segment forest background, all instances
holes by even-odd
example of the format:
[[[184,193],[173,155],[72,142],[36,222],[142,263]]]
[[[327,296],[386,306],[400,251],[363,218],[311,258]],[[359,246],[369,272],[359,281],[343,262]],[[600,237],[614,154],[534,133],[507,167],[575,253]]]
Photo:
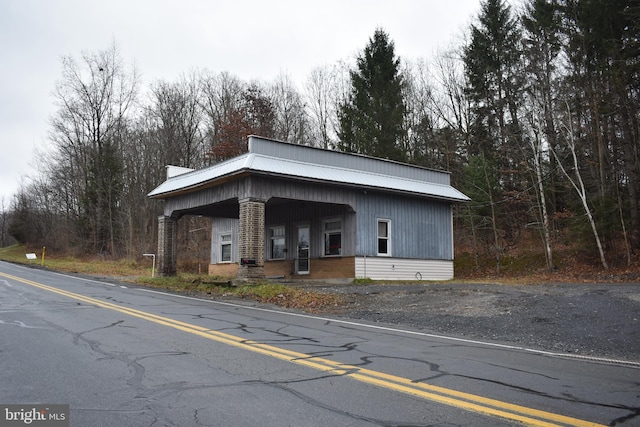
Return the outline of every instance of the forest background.
[[[0,248],[17,242],[63,254],[135,259],[157,248],[157,218],[162,212],[162,203],[145,196],[166,178],[165,165],[203,168],[245,152],[249,133],[290,142],[381,157],[451,172],[451,184],[469,196],[473,201],[455,206],[456,259],[476,274],[501,273],[519,257],[531,268],[552,272],[579,261],[603,271],[618,267],[637,272],[640,243],[639,190],[640,178],[640,3],[636,0],[524,0],[516,10],[501,0],[486,0],[462,43],[426,62],[396,57],[392,36],[379,27],[354,61],[314,68],[301,89],[284,73],[271,82],[241,80],[230,74],[194,69],[175,81],[158,81],[142,88],[137,68],[127,66],[115,43],[105,50],[62,58],[63,72],[54,90],[57,110],[49,120],[50,149],[38,155],[38,174],[25,183],[12,200],[0,203]],[[208,263],[210,231],[207,218],[187,217],[179,221],[182,267]]]

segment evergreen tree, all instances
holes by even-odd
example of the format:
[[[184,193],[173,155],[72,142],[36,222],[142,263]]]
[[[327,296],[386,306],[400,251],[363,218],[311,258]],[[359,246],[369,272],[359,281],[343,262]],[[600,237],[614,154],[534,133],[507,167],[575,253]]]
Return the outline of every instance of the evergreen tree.
[[[350,72],[351,92],[348,99],[339,107],[339,139],[338,148],[344,151],[353,152],[400,161],[406,160],[406,154],[401,144],[405,134],[403,126],[406,109],[402,91],[404,80],[399,70],[400,60],[395,56],[393,43],[382,29],[377,29],[362,53],[357,59],[357,70]]]
[[[513,17],[510,8],[501,0],[486,0],[482,5],[478,25],[471,25],[471,42],[464,48],[463,57],[467,82],[466,92],[469,98],[471,113],[471,139],[469,156],[482,159],[482,177],[494,176],[497,185],[489,185],[487,179],[474,182],[487,196],[490,206],[491,220],[489,224],[492,233],[486,233],[486,244],[494,252],[498,267],[506,248],[515,244],[519,236],[520,226],[517,221],[527,216],[528,207],[522,204],[523,197],[530,185],[526,171],[526,161],[520,117],[522,106],[523,75],[522,71],[521,32],[517,18]],[[489,166],[495,170],[489,171]]]
[[[564,29],[567,41],[568,70],[565,83],[566,98],[571,106],[572,116],[566,119],[574,125],[581,165],[589,194],[596,208],[595,215],[606,241],[612,242],[620,230],[624,236],[629,234],[630,244],[635,248],[640,247],[640,190],[639,123],[640,109],[638,61],[638,2],[631,0],[594,0],[590,1],[562,0]],[[626,224],[625,218],[630,219],[630,224]]]
[[[560,196],[558,191],[560,178],[556,172],[555,158],[548,150],[558,150],[558,126],[556,122],[557,110],[556,106],[558,73],[558,59],[562,46],[560,40],[561,16],[557,0],[529,0],[522,18],[524,30],[523,44],[527,75],[526,92],[528,96],[528,120],[530,128],[529,142],[533,154],[529,162],[535,177],[536,185],[535,198],[542,231],[542,239],[547,257],[547,266],[551,272],[554,268],[551,232],[553,216],[557,211],[561,211]],[[547,192],[549,192],[551,203],[547,203]]]
[[[514,152],[521,148],[521,132],[518,114],[522,83],[521,60],[521,33],[517,19],[512,16],[510,7],[501,0],[487,0],[483,3],[478,25],[472,25],[470,44],[464,48],[464,57],[465,73],[468,80],[467,93],[470,99],[473,117],[472,131],[475,143],[471,154],[481,154],[487,156],[497,156],[497,165],[504,170],[512,169]]]

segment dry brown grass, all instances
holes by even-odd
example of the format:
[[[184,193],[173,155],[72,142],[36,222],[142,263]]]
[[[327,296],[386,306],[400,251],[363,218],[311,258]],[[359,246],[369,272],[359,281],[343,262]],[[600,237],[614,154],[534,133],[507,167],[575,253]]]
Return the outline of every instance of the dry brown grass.
[[[151,275],[151,260],[144,260],[140,261],[127,259],[119,259],[115,260],[103,258],[97,256],[80,258],[44,250],[44,259],[42,258],[43,248],[37,248],[27,247],[23,245],[14,245],[9,247],[0,248],[0,260],[18,263],[28,265],[34,265],[41,266],[58,271],[86,274],[120,277],[125,277],[147,275]],[[26,258],[26,253],[36,253],[37,260],[30,260]]]
[[[53,270],[67,272],[111,277],[134,282],[141,285],[174,292],[212,296],[234,296],[240,298],[246,298],[290,308],[299,308],[311,312],[339,304],[339,298],[334,295],[325,294],[277,284],[268,283],[236,287],[225,284],[231,280],[227,278],[217,278],[206,275],[184,273],[171,277],[159,277],[151,278],[151,260],[144,260],[140,261],[123,259],[119,260],[111,260],[94,257],[81,258],[45,253],[44,263],[42,259],[42,250],[36,250],[20,245],[0,249],[0,260],[8,261],[22,264],[43,266]],[[35,260],[27,260],[25,253],[35,253],[39,257]]]

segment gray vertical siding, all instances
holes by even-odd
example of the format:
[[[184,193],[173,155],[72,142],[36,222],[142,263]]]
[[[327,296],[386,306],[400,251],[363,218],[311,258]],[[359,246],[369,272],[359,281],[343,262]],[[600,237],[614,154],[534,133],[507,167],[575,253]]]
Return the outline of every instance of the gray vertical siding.
[[[238,239],[239,219],[235,218],[213,218],[212,223],[211,252],[211,264],[220,263],[220,236],[223,234],[231,233],[232,237],[232,243],[231,262],[238,262]]]
[[[268,235],[269,227],[281,225],[285,225],[285,237],[288,259],[294,259],[297,245],[297,226],[303,224],[310,224],[310,257],[315,258],[322,256],[323,246],[322,220],[336,218],[342,219],[343,225],[342,255],[352,257],[355,253],[355,215],[347,206],[330,204],[312,203],[300,203],[292,201],[290,203],[273,206],[267,205],[265,217],[265,230]],[[269,256],[269,236],[265,240],[265,254]]]
[[[280,142],[251,135],[249,143],[250,152],[260,154],[299,161],[351,169],[374,173],[401,177],[446,185],[450,185],[450,173],[443,171],[435,170],[378,158],[374,158],[356,154],[348,154],[336,151],[320,149],[313,147]]]
[[[265,214],[265,259],[269,259],[269,250],[270,244],[269,227],[285,225],[285,243],[287,250],[286,259],[292,259],[296,258],[297,238],[297,225],[309,224],[311,236],[310,257],[315,258],[323,256],[323,244],[322,221],[326,219],[337,218],[343,221],[343,256],[351,256],[355,255],[355,216],[350,207],[342,205],[327,204],[293,201],[279,201],[278,203],[272,204],[267,203]],[[235,218],[221,218],[217,217],[212,219],[211,259],[211,263],[220,263],[220,234],[232,233],[232,262],[238,262],[238,236],[239,220]]]
[[[391,219],[391,256],[395,258],[412,258],[446,260],[451,260],[453,251],[452,242],[451,208],[449,203],[423,199],[400,197],[378,193],[368,192],[359,195],[356,202],[357,238],[356,256],[377,256],[377,219]]]
[[[265,255],[269,254],[268,248],[270,243],[268,233],[271,226],[284,225],[288,260],[295,258],[298,224],[310,224],[311,234],[311,250],[310,257],[314,258],[322,256],[323,241],[322,220],[332,218],[340,218],[343,223],[343,255],[377,257],[377,219],[391,219],[391,257],[396,258],[441,260],[452,260],[452,238],[451,209],[449,203],[423,199],[400,197],[378,193],[359,193],[355,204],[356,212],[352,212],[350,206],[294,201],[283,201],[273,204],[267,203],[265,215]],[[212,241],[211,260],[213,264],[219,262],[219,235],[230,231],[233,235],[232,248],[232,261],[237,262],[238,218],[214,218],[212,228]]]
[[[265,220],[265,255],[269,256],[269,226],[285,225],[285,237],[288,260],[296,257],[297,229],[298,224],[309,224],[311,233],[311,258],[322,257],[323,240],[322,225],[323,219],[340,218],[343,224],[343,248],[342,255],[377,257],[377,219],[387,219],[391,221],[391,257],[395,258],[441,260],[452,260],[453,248],[451,207],[449,203],[434,200],[396,196],[384,193],[351,191],[349,196],[343,198],[351,200],[352,205],[347,205],[296,200],[272,199],[266,203]],[[211,260],[213,264],[219,262],[219,235],[230,231],[233,235],[232,248],[232,260],[237,263],[238,218],[215,218],[213,222]],[[306,190],[311,194],[317,192],[313,185]]]

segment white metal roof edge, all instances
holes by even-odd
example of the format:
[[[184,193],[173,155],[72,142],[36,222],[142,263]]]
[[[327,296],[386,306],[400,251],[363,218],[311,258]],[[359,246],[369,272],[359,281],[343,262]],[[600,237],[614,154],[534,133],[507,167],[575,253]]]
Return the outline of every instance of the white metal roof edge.
[[[394,160],[383,158],[374,157],[369,155],[358,153],[342,151],[335,149],[330,149],[308,145],[294,143],[256,135],[249,135],[249,151],[259,154],[270,155],[262,150],[262,144],[283,144],[288,147],[295,147],[295,149],[312,150],[321,152],[325,152],[333,156],[347,156],[396,165],[400,167],[407,167],[442,174],[451,175],[450,171],[422,166]]]
[[[372,189],[391,190],[399,192],[432,197],[456,201],[467,201],[471,199],[450,185],[430,182],[400,177],[333,166],[322,165],[261,155],[257,155],[252,159],[250,171],[264,172],[287,177],[293,177],[311,179],[323,182],[330,182]],[[268,163],[262,166],[263,161]]]
[[[387,190],[455,201],[470,201],[468,197],[453,187],[449,185],[398,177],[376,173],[286,159],[250,152],[210,167],[187,173],[168,179],[147,195],[153,198],[163,198],[182,190],[189,190],[214,181],[220,178],[236,174],[245,171],[311,180],[322,182],[327,182],[365,188]]]
[[[180,190],[184,190],[196,187],[224,176],[231,175],[245,168],[245,164],[252,153],[246,153],[242,155],[208,167],[179,175],[166,180],[147,195],[149,197],[158,198]],[[239,162],[241,167],[236,167]]]

